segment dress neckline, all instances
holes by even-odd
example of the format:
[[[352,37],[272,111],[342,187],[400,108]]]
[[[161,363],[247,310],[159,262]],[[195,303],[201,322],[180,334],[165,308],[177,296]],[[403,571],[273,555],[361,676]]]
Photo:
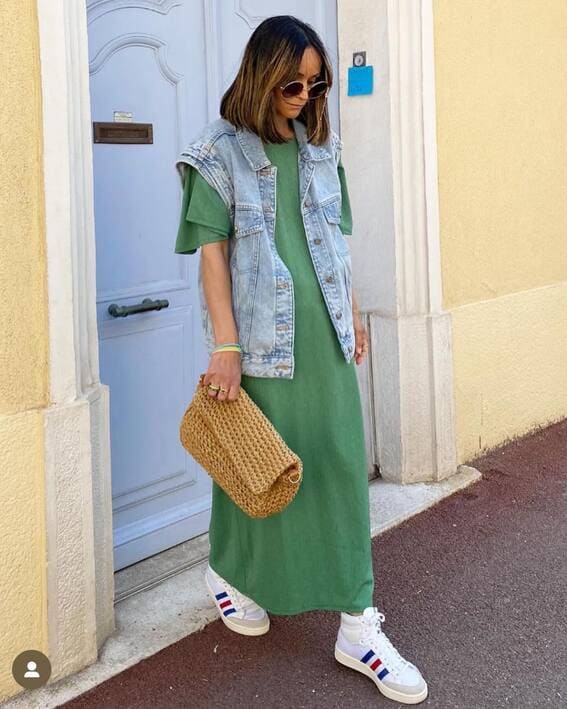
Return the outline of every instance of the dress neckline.
[[[269,147],[281,147],[292,144],[297,142],[297,136],[294,134],[293,136],[289,138],[284,140],[282,143],[272,142],[264,142],[264,145],[266,145]]]

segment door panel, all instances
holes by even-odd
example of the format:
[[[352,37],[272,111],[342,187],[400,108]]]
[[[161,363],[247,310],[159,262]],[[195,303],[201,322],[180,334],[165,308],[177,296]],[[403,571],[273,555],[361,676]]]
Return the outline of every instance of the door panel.
[[[336,70],[336,10],[334,2],[224,2],[209,0],[87,0],[92,121],[113,122],[115,112],[131,112],[133,122],[152,123],[153,144],[93,144],[98,324],[101,380],[110,386],[112,489],[116,571],[208,530],[212,487],[209,477],[182,448],[178,436],[180,419],[193,394],[199,372],[205,371],[208,362],[202,335],[197,284],[198,257],[173,254],[182,193],[174,163],[179,153],[207,121],[217,118],[220,97],[235,76],[245,43],[253,30],[266,15],[295,14],[316,27],[327,44]],[[109,305],[127,306],[141,303],[146,298],[168,300],[168,307],[114,318],[108,311]],[[337,88],[329,95],[333,126],[338,129]]]

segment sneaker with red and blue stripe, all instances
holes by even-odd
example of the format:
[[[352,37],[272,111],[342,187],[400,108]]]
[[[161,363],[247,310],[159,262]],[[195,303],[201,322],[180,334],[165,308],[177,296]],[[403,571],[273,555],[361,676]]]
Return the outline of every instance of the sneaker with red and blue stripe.
[[[416,704],[425,700],[428,694],[428,687],[417,667],[402,657],[382,630],[381,624],[386,618],[377,608],[369,607],[362,614],[357,616],[341,612],[341,622],[335,646],[335,657],[338,662],[364,674],[373,680],[379,690],[384,696],[404,704]]]
[[[268,632],[270,625],[269,617],[265,610],[251,599],[243,594],[218,574],[208,565],[205,575],[205,579],[208,591],[218,610],[222,621],[230,629],[243,635],[256,636]]]

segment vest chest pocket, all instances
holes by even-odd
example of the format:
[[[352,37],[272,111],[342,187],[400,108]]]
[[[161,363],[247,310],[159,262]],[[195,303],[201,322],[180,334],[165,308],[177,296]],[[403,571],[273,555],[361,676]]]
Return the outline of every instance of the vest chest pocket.
[[[339,226],[341,219],[341,210],[340,197],[337,198],[322,205],[322,208],[327,222],[328,222],[330,230],[334,238],[334,243],[339,254],[344,255],[349,253],[349,245]]]
[[[259,207],[251,205],[242,205],[236,204],[234,212],[234,237],[237,239],[256,233],[261,232],[264,226],[263,210]]]
[[[232,236],[234,240],[231,261],[231,269],[242,273],[253,271],[258,260],[260,237],[264,229],[264,221],[263,210],[257,206],[245,204],[236,204],[234,210],[233,231]]]

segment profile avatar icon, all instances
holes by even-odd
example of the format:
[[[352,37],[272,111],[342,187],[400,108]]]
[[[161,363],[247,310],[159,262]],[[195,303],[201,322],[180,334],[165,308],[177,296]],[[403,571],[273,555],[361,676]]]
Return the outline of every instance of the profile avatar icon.
[[[50,660],[45,654],[38,650],[32,649],[21,651],[14,659],[12,665],[12,675],[16,682],[25,689],[34,689],[46,685],[50,679],[52,670]]]
[[[27,670],[25,674],[24,675],[25,678],[38,678],[41,676],[40,675],[37,671],[37,666],[36,662],[32,661],[28,661],[30,662],[27,662]]]

